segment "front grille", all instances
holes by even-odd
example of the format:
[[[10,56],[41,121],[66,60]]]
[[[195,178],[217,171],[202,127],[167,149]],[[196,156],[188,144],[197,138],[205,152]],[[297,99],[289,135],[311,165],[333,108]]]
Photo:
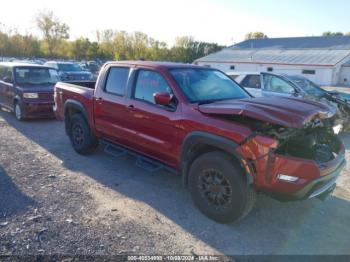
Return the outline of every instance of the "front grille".
[[[317,144],[313,146],[314,151],[315,161],[320,164],[328,162],[334,159],[336,156],[335,154],[330,147],[330,146],[323,144]]]
[[[54,99],[53,97],[53,93],[39,93],[39,99],[42,100],[53,101]]]

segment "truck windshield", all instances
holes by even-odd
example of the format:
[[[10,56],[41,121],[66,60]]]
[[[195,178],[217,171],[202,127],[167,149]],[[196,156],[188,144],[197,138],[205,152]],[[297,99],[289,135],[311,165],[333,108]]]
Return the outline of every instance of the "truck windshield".
[[[34,84],[38,85],[43,84],[53,84],[58,83],[59,79],[57,71],[58,70],[45,68],[27,67],[23,67],[19,68],[15,68],[15,75],[16,83],[21,84]]]
[[[83,71],[83,70],[79,65],[72,63],[58,63],[58,68],[60,71],[69,72]]]
[[[180,68],[176,69],[171,69],[169,70],[171,74],[184,93],[191,103],[206,103],[218,101],[222,100],[237,99],[248,98],[249,96],[244,90],[227,76],[218,70],[197,68]]]

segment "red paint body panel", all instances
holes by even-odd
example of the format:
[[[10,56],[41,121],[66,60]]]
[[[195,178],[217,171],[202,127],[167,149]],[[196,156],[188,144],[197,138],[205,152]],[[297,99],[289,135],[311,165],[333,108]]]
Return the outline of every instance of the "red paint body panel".
[[[93,104],[94,90],[92,89],[82,87],[75,85],[59,82],[55,85],[55,92],[54,97],[55,95],[55,114],[58,119],[63,120],[64,118],[64,104],[67,99],[71,99],[79,102],[84,106],[88,113],[88,120],[92,128],[94,128],[93,108]]]
[[[260,97],[254,98],[237,100],[223,101],[199,106],[199,110],[204,113],[211,114],[223,114],[247,116],[255,119],[287,127],[298,128],[302,128],[307,122],[316,117],[324,115],[326,116],[331,110],[328,106],[318,103],[314,103],[305,99],[282,97]]]
[[[252,129],[240,123],[216,117],[217,114],[241,115],[285,126],[300,128],[309,120],[316,116],[327,115],[329,111],[326,106],[310,101],[288,98],[272,97],[268,98],[239,100],[220,102],[204,105],[190,104],[168,71],[169,68],[180,67],[198,67],[193,65],[183,65],[168,63],[155,63],[139,62],[118,62],[108,63],[102,68],[94,90],[64,83],[58,83],[55,88],[55,111],[57,118],[64,120],[64,105],[66,100],[70,99],[80,102],[87,111],[88,120],[93,131],[98,138],[104,138],[160,161],[175,168],[181,169],[181,152],[184,140],[189,133],[196,131],[201,131],[226,138],[239,144],[252,134]],[[326,163],[322,168],[314,161],[278,155],[270,153],[271,149],[276,148],[278,142],[271,138],[263,136],[257,136],[237,148],[237,153],[244,161],[248,160],[253,162],[255,171],[250,170],[250,174],[253,178],[256,188],[264,191],[281,193],[286,194],[295,192],[313,180],[331,172],[332,167],[339,165],[339,159]],[[127,66],[134,70],[140,68],[154,70],[161,74],[170,86],[178,103],[175,111],[168,111],[154,105],[133,99],[130,94],[123,96],[111,95],[103,91],[108,68],[112,66],[122,67]],[[279,181],[275,178],[280,173],[300,177],[298,183],[288,183]],[[344,152],[339,154],[339,158],[343,157]]]

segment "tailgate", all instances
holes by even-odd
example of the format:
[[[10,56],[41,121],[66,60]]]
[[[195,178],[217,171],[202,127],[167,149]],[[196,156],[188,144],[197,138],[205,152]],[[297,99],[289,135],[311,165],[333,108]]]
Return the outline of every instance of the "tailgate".
[[[89,114],[92,113],[92,104],[94,92],[94,88],[90,88],[96,82],[90,82],[83,82],[88,83],[89,87],[79,85],[75,84],[69,83],[59,82],[55,85],[54,92],[54,99],[55,103],[54,107],[54,111],[57,119],[62,120],[64,119],[64,107],[67,100],[73,101],[76,103],[80,103],[86,110]]]

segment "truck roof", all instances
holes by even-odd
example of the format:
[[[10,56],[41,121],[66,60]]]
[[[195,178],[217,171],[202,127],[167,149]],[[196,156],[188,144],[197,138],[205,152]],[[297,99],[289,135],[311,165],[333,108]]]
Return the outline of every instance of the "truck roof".
[[[195,65],[191,64],[181,63],[171,62],[151,61],[145,61],[138,60],[134,61],[111,61],[106,63],[106,64],[117,65],[125,65],[144,66],[156,68],[202,68],[204,67],[202,66]]]

